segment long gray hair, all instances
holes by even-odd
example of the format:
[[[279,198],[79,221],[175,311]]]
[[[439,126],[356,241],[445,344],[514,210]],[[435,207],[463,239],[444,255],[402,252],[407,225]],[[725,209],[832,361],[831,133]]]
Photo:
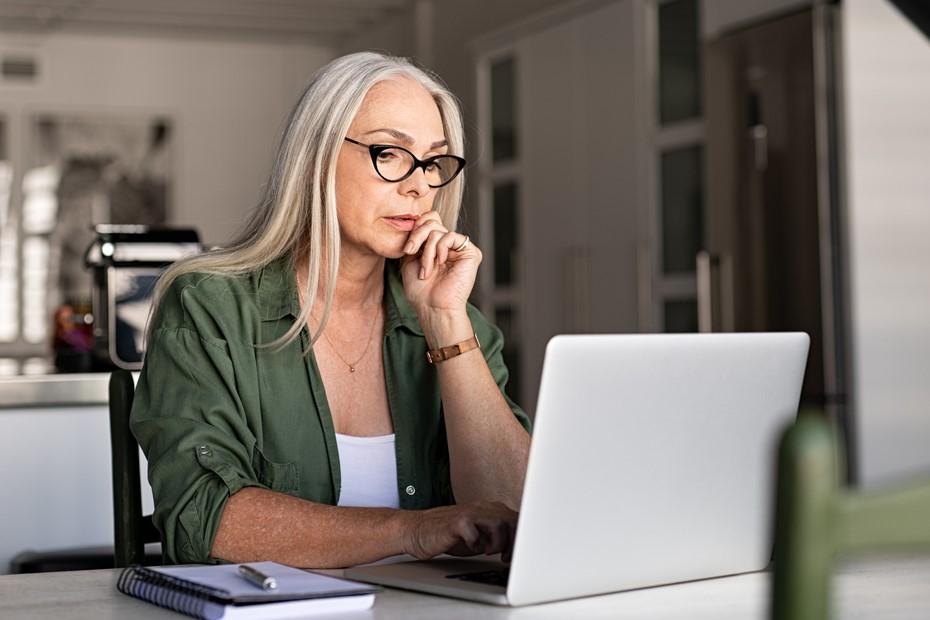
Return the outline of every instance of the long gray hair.
[[[437,78],[403,58],[368,52],[360,52],[340,57],[327,64],[314,75],[293,111],[283,133],[264,196],[240,235],[230,245],[173,264],[160,278],[155,291],[156,303],[176,278],[186,273],[201,272],[234,275],[253,271],[288,253],[308,260],[307,284],[300,316],[286,334],[268,345],[283,346],[299,336],[313,306],[322,281],[325,305],[318,332],[312,335],[311,347],[323,330],[331,309],[339,263],[340,241],[335,188],[336,163],[343,140],[365,96],[376,83],[398,77],[412,78],[432,95],[440,112],[451,153],[464,153],[463,123],[457,99]],[[434,206],[448,230],[455,230],[462,198],[464,175],[460,175],[448,185],[438,190]]]

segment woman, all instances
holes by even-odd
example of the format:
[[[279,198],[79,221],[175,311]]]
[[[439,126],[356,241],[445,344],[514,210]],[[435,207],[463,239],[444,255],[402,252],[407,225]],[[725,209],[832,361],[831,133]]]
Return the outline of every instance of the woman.
[[[430,76],[403,60],[364,52],[336,59],[315,75],[289,120],[261,206],[238,243],[173,266],[160,280],[147,353],[132,412],[132,429],[145,453],[167,562],[252,561],[266,558],[297,566],[338,568],[406,552],[424,559],[439,554],[507,553],[512,540],[530,441],[526,415],[503,393],[508,374],[501,357],[502,334],[467,303],[482,255],[469,238],[454,231],[462,193],[462,120],[454,97]]]

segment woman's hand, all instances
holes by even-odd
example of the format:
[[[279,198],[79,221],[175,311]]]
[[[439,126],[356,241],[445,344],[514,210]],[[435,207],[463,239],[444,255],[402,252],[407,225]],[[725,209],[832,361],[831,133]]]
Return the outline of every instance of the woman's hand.
[[[502,503],[490,502],[479,502],[470,504],[447,506],[421,511],[407,511],[403,513],[408,521],[405,531],[403,546],[405,552],[421,560],[431,558],[444,553],[461,556],[501,553],[503,562],[509,562],[512,555],[518,514]]]
[[[409,236],[404,249],[405,256],[402,260],[402,275],[406,296],[421,317],[428,314],[463,312],[475,282],[477,270],[482,258],[480,250],[470,241],[462,247],[467,237],[459,233],[448,231],[442,223],[438,213],[430,210],[419,218]]]

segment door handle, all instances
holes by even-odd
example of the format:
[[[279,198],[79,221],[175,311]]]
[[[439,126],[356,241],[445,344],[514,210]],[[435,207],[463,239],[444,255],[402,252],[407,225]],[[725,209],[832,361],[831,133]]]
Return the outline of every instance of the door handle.
[[[763,172],[767,169],[768,161],[768,142],[767,127],[762,124],[758,124],[751,127],[750,132],[753,148],[753,157],[755,168],[757,172]]]
[[[735,328],[735,307],[733,261],[730,254],[717,254],[702,250],[696,254],[696,274],[698,317],[698,331],[702,333],[719,332],[732,332]]]
[[[697,252],[696,260],[697,305],[698,313],[698,332],[703,333],[710,333],[714,331],[715,323],[715,302],[714,297],[715,279],[719,271],[720,257],[705,250]]]

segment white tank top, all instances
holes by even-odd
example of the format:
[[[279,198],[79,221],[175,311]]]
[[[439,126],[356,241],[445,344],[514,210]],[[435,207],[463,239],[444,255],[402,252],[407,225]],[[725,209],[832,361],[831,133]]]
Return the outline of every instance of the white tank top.
[[[341,475],[341,489],[337,506],[374,507],[399,508],[399,495],[398,491],[394,434],[370,437],[343,435],[336,433]]]

